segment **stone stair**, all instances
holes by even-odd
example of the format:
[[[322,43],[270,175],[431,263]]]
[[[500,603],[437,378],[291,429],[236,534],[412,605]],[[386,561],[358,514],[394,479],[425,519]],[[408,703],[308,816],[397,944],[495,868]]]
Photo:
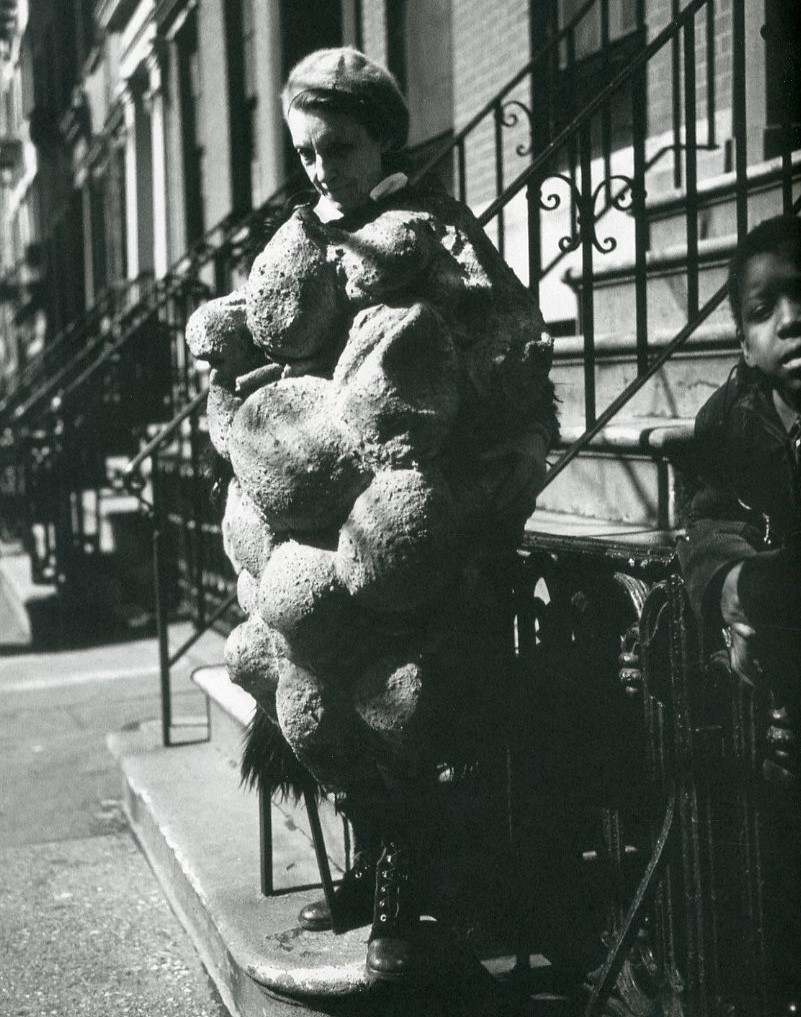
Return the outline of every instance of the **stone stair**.
[[[679,525],[680,483],[676,467],[687,452],[692,436],[692,423],[699,408],[728,375],[738,356],[738,343],[727,302],[722,304],[571,465],[543,492],[528,528],[535,531],[544,512],[551,526],[562,514],[566,531],[573,525],[572,517],[595,519],[600,532],[615,524],[671,529]],[[647,198],[651,249],[647,257],[649,353],[657,356],[687,322],[685,221],[685,192],[682,188],[664,188]],[[637,374],[636,336],[633,331],[635,307],[634,262],[622,246],[610,256],[596,258],[595,291],[595,364],[596,414],[600,414]],[[701,305],[726,281],[727,265],[736,241],[735,173],[725,173],[699,180],[698,209],[699,239],[699,284]],[[559,453],[585,431],[583,336],[556,337],[552,375],[558,399],[562,432]],[[752,224],[782,211],[781,160],[775,159],[749,167],[748,215]],[[564,280],[580,300],[582,273],[572,266],[564,272]],[[801,152],[792,159],[793,198],[801,185]]]
[[[370,981],[364,967],[369,927],[340,934],[303,932],[296,924],[299,908],[320,895],[319,878],[304,807],[274,800],[271,807],[273,892],[267,897],[260,892],[260,830],[257,795],[242,788],[238,774],[241,739],[255,707],[251,696],[229,682],[223,665],[197,669],[192,679],[207,695],[209,726],[195,724],[193,741],[170,748],[162,747],[158,721],[110,735],[108,743],[122,770],[124,807],[134,834],[154,870],[173,909],[184,924],[232,1017],[296,1017],[302,1013],[365,1017],[562,1017],[568,1000],[547,986],[549,965],[540,954],[528,957],[528,980],[521,984],[512,974],[520,960],[508,946],[490,940],[468,948],[432,920],[422,922],[427,968],[416,987]],[[322,803],[321,816],[332,872],[336,880],[345,862],[343,825],[329,803]]]

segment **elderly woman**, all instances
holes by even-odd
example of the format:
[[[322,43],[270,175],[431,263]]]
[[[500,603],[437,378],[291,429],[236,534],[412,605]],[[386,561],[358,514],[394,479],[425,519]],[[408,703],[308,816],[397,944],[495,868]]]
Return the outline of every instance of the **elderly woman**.
[[[552,347],[537,306],[464,207],[431,182],[413,183],[398,168],[408,129],[407,106],[392,76],[354,49],[313,52],[291,71],[282,96],[284,115],[301,163],[316,193],[313,202],[296,208],[255,262],[244,290],[206,305],[191,320],[187,336],[194,355],[210,361],[209,428],[214,446],[233,466],[223,524],[227,552],[238,572],[240,603],[248,618],[230,637],[225,654],[232,679],[251,691],[261,711],[247,750],[251,761],[276,731],[325,790],[333,794],[355,831],[355,862],[335,892],[350,927],[372,923],[366,965],[375,978],[400,978],[416,971],[421,845],[420,805],[455,764],[474,761],[502,714],[504,661],[509,654],[508,564],[544,476],[546,452],[557,435],[553,393],[548,377]],[[303,908],[298,920],[305,929],[330,929],[332,919],[324,900]]]

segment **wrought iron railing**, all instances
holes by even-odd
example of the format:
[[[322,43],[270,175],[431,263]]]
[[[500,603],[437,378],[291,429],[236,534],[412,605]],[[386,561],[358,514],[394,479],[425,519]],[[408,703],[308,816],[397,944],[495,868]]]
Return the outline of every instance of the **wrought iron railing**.
[[[553,178],[569,185],[569,223],[574,232],[559,241],[560,253],[580,251],[583,269],[581,316],[583,327],[586,432],[552,465],[545,483],[552,482],[683,345],[725,299],[725,287],[719,287],[700,307],[697,163],[699,147],[695,128],[698,105],[694,65],[697,54],[696,39],[703,36],[707,91],[703,105],[707,148],[715,144],[715,81],[712,39],[714,0],[694,0],[680,12],[674,3],[673,20],[633,57],[623,69],[594,97],[581,115],[563,127],[531,161],[529,165],[487,208],[479,220],[486,225],[520,192],[527,193],[530,272],[535,273],[540,262],[543,232],[539,221],[559,204],[559,199],[542,198],[543,187]],[[658,354],[650,349],[647,307],[647,232],[644,174],[650,164],[646,158],[645,73],[652,59],[667,54],[672,71],[672,143],[653,152],[650,163],[668,153],[673,157],[673,182],[684,181],[687,204],[684,212],[688,281],[684,324]],[[615,249],[615,239],[598,240],[596,203],[609,184],[609,201],[603,209],[626,207],[635,219],[635,282],[637,378],[599,413],[595,397],[595,327],[592,283],[596,269],[595,256]],[[506,116],[505,105],[517,85],[549,61],[559,63],[559,53],[566,54],[565,70],[575,71],[575,32],[588,12],[601,8],[603,33],[608,34],[608,2],[589,0],[510,82],[455,137],[439,159],[459,153],[460,179],[464,177],[464,155],[470,134],[492,115],[497,123]],[[606,172],[610,164],[608,120],[611,104],[618,104],[622,96],[631,104],[633,130],[628,147],[633,169],[631,177]],[[732,93],[734,139],[738,153],[745,152],[741,81],[746,67],[735,60]],[[738,225],[747,220],[748,179],[742,157],[738,154],[734,188]],[[782,201],[785,208],[791,196],[790,157],[782,157]],[[742,0],[734,0],[733,37],[735,48],[742,43]],[[189,310],[184,306],[170,324],[179,336]],[[593,137],[605,139],[600,159],[594,157]],[[185,381],[182,394],[190,399],[194,390]],[[642,10],[638,8],[637,29],[643,29]],[[434,163],[434,159],[420,171],[424,175]],[[604,174],[599,182],[593,174]]]
[[[544,195],[548,182],[561,181],[568,189],[570,233],[559,240],[560,251],[581,253],[578,318],[583,338],[584,407],[585,433],[558,459],[546,482],[552,482],[725,300],[725,286],[718,288],[701,304],[703,258],[700,250],[697,123],[698,97],[695,70],[699,21],[704,34],[707,71],[714,61],[711,30],[712,0],[696,0],[685,7],[589,104],[580,117],[557,134],[479,218],[483,226],[492,223],[519,193],[526,191],[529,274],[535,289],[540,276],[544,216],[560,206],[558,194]],[[650,61],[667,50],[671,54],[672,81],[674,182],[684,182],[683,272],[686,276],[685,323],[672,341],[656,355],[650,345],[648,222],[646,204],[646,71]],[[609,205],[626,210],[635,222],[631,262],[637,378],[600,413],[596,400],[596,337],[599,332],[619,330],[617,321],[599,321],[595,303],[597,273],[603,269],[598,260],[618,247],[615,237],[598,238],[596,202],[605,189],[611,196]],[[731,104],[736,159],[732,188],[738,236],[748,228],[748,185],[744,95],[745,63],[743,0],[734,0],[732,22],[734,53]],[[594,158],[593,139],[602,129],[611,105],[630,101],[633,128],[630,147],[631,175],[607,174],[606,151],[601,162]],[[792,204],[793,168],[788,130],[780,165],[781,209],[786,212],[799,206]],[[714,91],[708,74],[705,106],[707,147],[714,145]]]
[[[155,607],[162,704],[162,732],[164,746],[173,745],[173,717],[171,687],[171,670],[210,628],[220,627],[226,632],[243,617],[236,603],[236,577],[224,554],[219,516],[219,500],[212,497],[216,479],[201,464],[209,450],[208,435],[201,428],[201,418],[205,409],[206,391],[194,396],[174,419],[131,460],[117,479],[117,487],[136,494],[142,508],[151,521],[155,593]],[[192,633],[176,648],[170,646],[170,623],[177,618],[191,621]]]
[[[259,208],[242,217],[229,216],[208,231],[161,279],[129,288],[126,300],[93,309],[80,328],[59,340],[60,362],[46,379],[34,371],[24,397],[14,405],[7,449],[2,454],[9,465],[4,474],[9,484],[15,481],[15,498],[4,500],[3,513],[8,528],[20,533],[32,560],[33,579],[69,588],[74,569],[79,567],[83,555],[96,553],[99,534],[98,507],[110,487],[106,460],[117,455],[131,456],[149,427],[169,421],[176,407],[184,406],[203,385],[203,377],[185,351],[184,325],[195,308],[215,292],[228,291],[236,285],[239,266],[245,267],[265,241],[264,230],[269,232],[294,181],[290,181]],[[80,334],[82,344],[77,352],[70,337]],[[24,490],[38,491],[38,497],[25,499]]]
[[[765,778],[770,690],[731,672],[725,654],[712,654],[700,641],[681,579],[675,573],[670,546],[531,535],[524,544],[517,593],[518,692],[513,733],[520,769],[515,777],[521,861],[530,883],[525,893],[533,931],[543,937],[528,945],[579,970],[588,963],[581,1011],[588,1017],[660,1013],[766,1017],[793,1012],[799,986],[792,951],[781,939],[799,918],[799,900],[793,894],[801,837],[794,791]]]
[[[106,291],[84,315],[72,321],[56,335],[53,340],[44,344],[37,354],[30,357],[22,368],[7,381],[7,393],[0,403],[0,430],[8,424],[13,413],[48,376],[60,370],[67,358],[71,356],[76,348],[80,349],[86,340],[97,331],[99,323],[116,302],[116,292],[113,288]]]

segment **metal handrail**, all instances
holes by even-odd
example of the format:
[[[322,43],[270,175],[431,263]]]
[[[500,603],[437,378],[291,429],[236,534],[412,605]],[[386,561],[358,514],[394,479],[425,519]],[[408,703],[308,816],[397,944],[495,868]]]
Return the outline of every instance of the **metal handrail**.
[[[76,354],[74,358],[64,363],[59,370],[45,380],[42,385],[29,396],[28,400],[15,408],[12,419],[12,424],[19,426],[29,414],[49,396],[56,391],[65,377],[76,368],[77,364],[88,358],[106,343],[108,334],[112,333],[115,322],[125,314],[130,312],[126,310],[126,297],[135,287],[141,285],[142,277],[128,281],[121,291],[125,295],[122,299],[122,308],[113,313],[107,329],[98,335]],[[96,305],[88,314],[93,315],[96,309]]]
[[[150,312],[159,301],[177,292],[185,281],[187,271],[208,263],[219,250],[220,244],[209,243],[215,234],[222,232],[224,240],[235,236],[237,232],[267,213],[283,197],[287,197],[295,186],[295,180],[288,180],[261,205],[240,217],[230,213],[209,229],[178,259],[173,263],[162,278],[153,281],[137,302],[130,307],[123,307],[111,320],[109,334],[122,325],[126,318],[140,319],[143,311]],[[76,389],[82,386],[95,371],[117,353],[136,329],[128,326],[117,341],[106,346],[106,335],[100,336],[79,353],[78,362],[100,353],[60,394],[65,399]],[[76,362],[72,361],[50,378],[15,412],[14,421],[18,426],[43,400],[57,392],[59,385],[68,372],[75,369]]]
[[[129,481],[139,470],[145,461],[170,440],[184,421],[203,405],[208,395],[208,387],[200,391],[186,404],[158,434],[154,436],[124,468],[121,475],[123,482]]]
[[[0,425],[5,416],[13,411],[37,379],[37,376],[44,373],[48,363],[67,342],[75,339],[76,335],[85,334],[92,324],[104,316],[120,297],[120,293],[126,292],[130,284],[121,288],[114,286],[107,288],[93,305],[78,318],[73,320],[58,333],[52,341],[46,344],[37,358],[25,365],[16,377],[17,384],[0,406]]]

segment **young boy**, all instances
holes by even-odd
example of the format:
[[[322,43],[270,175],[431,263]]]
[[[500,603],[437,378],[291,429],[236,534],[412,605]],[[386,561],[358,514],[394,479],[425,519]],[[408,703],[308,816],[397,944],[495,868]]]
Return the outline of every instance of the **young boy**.
[[[780,709],[771,729],[779,763],[788,761],[797,720],[794,716],[801,676],[801,219],[782,215],[759,224],[740,243],[729,268],[729,295],[742,355],[726,383],[717,390],[698,413],[695,425],[700,484],[690,504],[687,536],[678,549],[690,599],[701,620],[706,646],[710,645],[709,631],[723,627],[733,669],[753,681],[763,674]]]

